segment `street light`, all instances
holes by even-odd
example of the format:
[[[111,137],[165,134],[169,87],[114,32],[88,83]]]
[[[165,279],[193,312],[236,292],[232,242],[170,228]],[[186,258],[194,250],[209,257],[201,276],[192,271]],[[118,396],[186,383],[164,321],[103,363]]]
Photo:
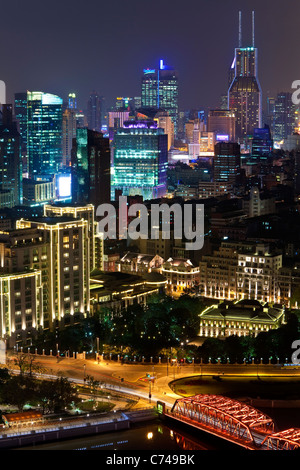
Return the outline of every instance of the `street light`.
[[[84,384],[86,381],[86,364],[84,364]]]

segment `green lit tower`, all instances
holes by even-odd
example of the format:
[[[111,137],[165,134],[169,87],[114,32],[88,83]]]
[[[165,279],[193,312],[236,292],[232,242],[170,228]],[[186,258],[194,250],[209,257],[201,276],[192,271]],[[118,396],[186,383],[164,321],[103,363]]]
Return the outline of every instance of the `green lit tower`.
[[[152,109],[167,111],[174,124],[175,134],[177,130],[178,112],[178,79],[177,72],[171,67],[165,65],[163,60],[160,60],[158,69],[154,69],[148,68],[143,70],[141,96],[141,104],[142,108],[154,108]]]
[[[124,196],[137,195],[142,195],[145,200],[162,197],[166,194],[167,189],[168,141],[168,137],[161,128],[157,128],[157,123],[153,121],[144,121],[129,121],[124,123],[123,128],[119,128],[115,134],[114,143],[114,159],[112,183],[113,199],[116,191],[121,192]]]
[[[40,92],[27,92],[27,145],[29,169],[29,177],[35,179],[41,177],[51,177],[56,174],[62,163],[62,110],[63,100],[59,97],[52,94]]]

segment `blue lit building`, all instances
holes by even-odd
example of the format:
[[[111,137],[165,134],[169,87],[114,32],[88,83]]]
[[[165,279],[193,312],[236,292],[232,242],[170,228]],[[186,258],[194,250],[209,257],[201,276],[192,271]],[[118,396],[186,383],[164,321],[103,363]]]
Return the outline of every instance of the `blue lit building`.
[[[254,129],[252,143],[251,160],[256,162],[265,161],[272,155],[273,147],[273,142],[269,126],[265,125],[265,128],[258,128]]]
[[[62,164],[62,110],[63,100],[59,97],[52,94],[40,92],[27,92],[27,141],[28,163],[29,177],[34,179],[42,177],[51,177],[57,173]]]
[[[124,127],[117,130],[114,139],[114,163],[112,175],[112,197],[113,199],[116,191],[120,191],[124,195],[142,195],[144,200],[162,197],[166,194],[167,189],[168,145],[168,137],[161,128],[157,128],[157,123],[153,121],[129,121],[124,123]]]
[[[163,60],[160,60],[159,67],[155,69],[148,68],[143,70],[141,96],[141,104],[142,108],[151,108],[163,110],[168,112],[174,123],[175,133],[176,135],[178,116],[178,77],[176,71],[171,67],[165,65]]]

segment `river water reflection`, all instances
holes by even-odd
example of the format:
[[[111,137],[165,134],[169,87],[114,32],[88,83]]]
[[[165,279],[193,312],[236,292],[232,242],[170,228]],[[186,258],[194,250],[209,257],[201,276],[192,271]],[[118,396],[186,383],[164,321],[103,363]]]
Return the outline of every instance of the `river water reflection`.
[[[121,451],[134,450],[187,450],[217,450],[226,448],[226,443],[219,440],[212,439],[210,436],[201,432],[191,434],[181,429],[164,424],[157,421],[136,426],[128,430],[111,433],[101,434],[75,439],[38,445],[22,448],[22,450],[78,450],[82,451],[99,450],[112,451],[117,450]]]

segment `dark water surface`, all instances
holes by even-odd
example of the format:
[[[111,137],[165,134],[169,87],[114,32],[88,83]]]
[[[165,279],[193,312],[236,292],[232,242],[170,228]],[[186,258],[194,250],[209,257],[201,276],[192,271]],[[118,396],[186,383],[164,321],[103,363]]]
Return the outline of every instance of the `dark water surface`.
[[[220,450],[226,448],[230,448],[228,444],[205,433],[196,430],[189,433],[185,426],[173,428],[172,424],[166,424],[159,421],[152,422],[145,424],[135,425],[130,429],[123,431],[101,434],[80,438],[44,444],[39,444],[21,448],[18,450],[79,450],[83,451],[98,450],[112,451],[116,450],[120,451],[135,450],[168,450],[172,451],[185,450]]]

